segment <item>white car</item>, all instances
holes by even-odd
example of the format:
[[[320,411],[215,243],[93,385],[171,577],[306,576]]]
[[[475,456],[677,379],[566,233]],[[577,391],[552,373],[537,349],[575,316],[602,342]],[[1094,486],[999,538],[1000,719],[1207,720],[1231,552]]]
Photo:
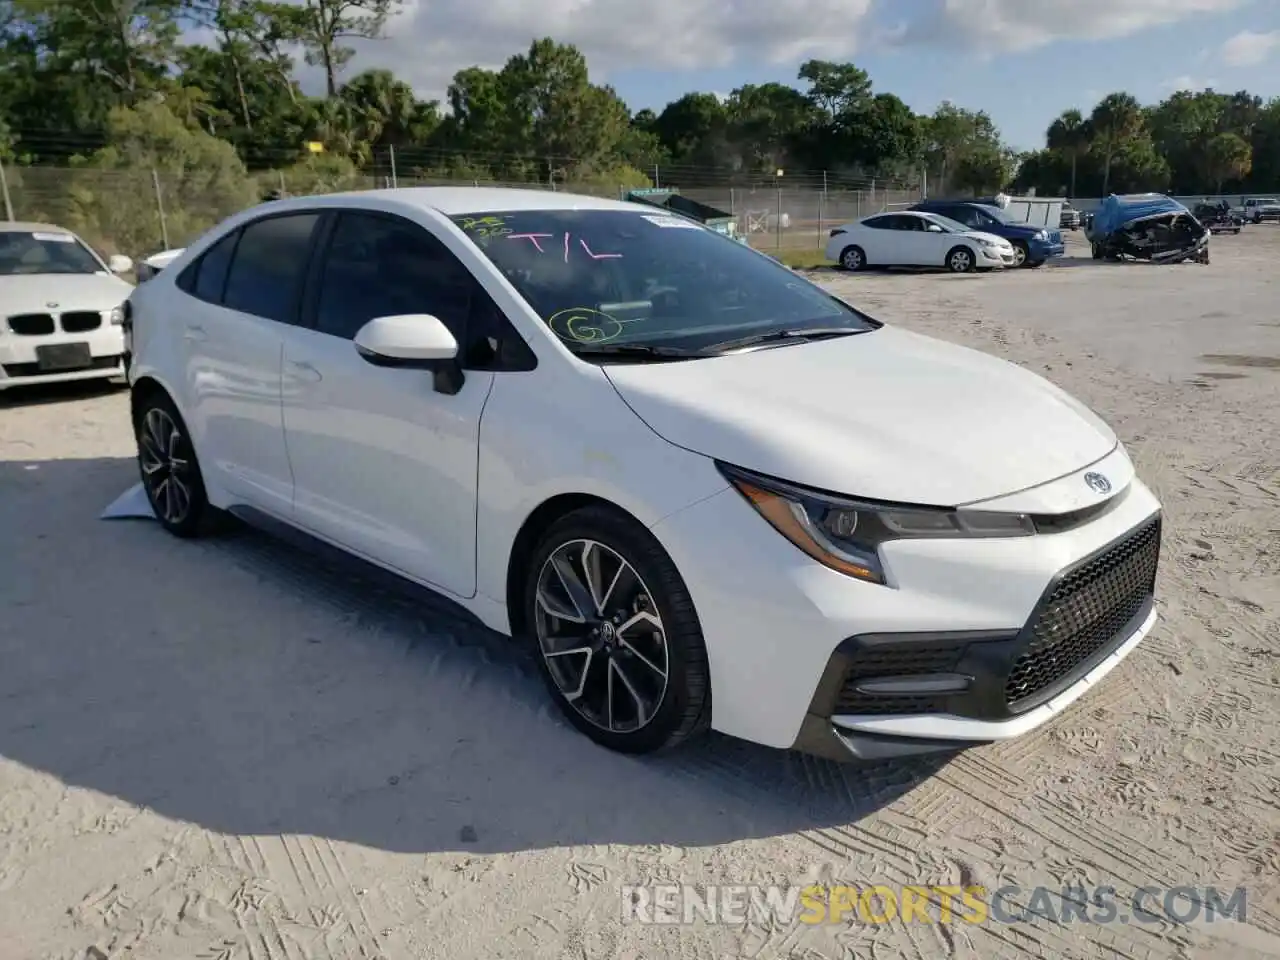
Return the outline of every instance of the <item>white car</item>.
[[[1280,221],[1280,200],[1269,198],[1251,198],[1245,200],[1241,211],[1245,219],[1255,225],[1267,220]]]
[[[39,223],[0,222],[0,390],[17,386],[121,376],[124,372],[121,356],[125,353],[121,306],[134,287],[118,276],[134,266],[128,257],[114,255],[105,262],[75,234],[60,227]]]
[[[170,264],[183,253],[185,248],[176,248],[157,253],[145,258],[139,262],[136,268],[136,276],[139,283],[149,280]]]
[[[836,228],[830,232],[825,252],[826,258],[853,272],[868,267],[908,266],[921,267],[927,266],[942,267],[958,272],[1009,267],[1015,265],[1015,252],[1009,241],[995,235],[975,230],[939,214],[916,211],[904,211],[876,214]]]
[[[1151,629],[1162,511],[1108,426],[1079,402],[1031,372],[981,353],[884,325],[761,254],[697,224],[638,205],[563,193],[480,188],[414,188],[291,199],[233,216],[130,297],[135,326],[132,405],[143,483],[160,524],[179,537],[196,536],[223,510],[278,528],[281,523],[447,596],[493,630],[528,640],[551,694],[572,723],[602,745],[633,753],[664,748],[709,728],[764,744],[838,757],[907,754],[1016,737],[1054,716],[1111,670]]]

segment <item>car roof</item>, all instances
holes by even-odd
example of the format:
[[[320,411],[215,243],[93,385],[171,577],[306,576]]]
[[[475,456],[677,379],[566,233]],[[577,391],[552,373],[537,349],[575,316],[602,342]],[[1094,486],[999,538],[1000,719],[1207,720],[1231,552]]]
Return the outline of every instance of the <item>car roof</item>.
[[[335,204],[339,205],[353,201],[389,201],[395,204],[433,210],[446,216],[513,211],[564,210],[608,210],[658,213],[663,211],[652,206],[559,191],[496,187],[451,186],[379,189],[291,198],[270,202],[272,210]]]
[[[34,232],[49,232],[73,235],[73,232],[66,228],[51,224],[34,222],[10,221],[0,221],[0,233],[19,232],[29,233]]]

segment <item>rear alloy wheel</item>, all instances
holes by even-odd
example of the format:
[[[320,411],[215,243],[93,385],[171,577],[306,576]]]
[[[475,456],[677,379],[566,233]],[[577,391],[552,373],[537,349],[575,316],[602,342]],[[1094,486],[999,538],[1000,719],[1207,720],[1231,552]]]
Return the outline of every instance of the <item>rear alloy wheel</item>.
[[[850,246],[843,250],[840,257],[840,264],[844,269],[853,272],[861,271],[866,265],[866,259],[864,251],[859,246]]]
[[[649,533],[624,516],[603,508],[589,508],[567,515],[549,530],[532,559],[526,582],[525,610],[536,640],[540,671],[559,708],[578,730],[605,747],[627,753],[646,753],[672,746],[703,730],[709,721],[710,693],[706,652],[692,602],[674,565]]]
[[[973,252],[966,247],[956,247],[947,255],[947,266],[950,271],[956,273],[965,273],[975,270],[975,258]]]
[[[1014,268],[1020,268],[1026,265],[1029,255],[1029,251],[1027,245],[1021,241],[1014,241],[1012,244],[1014,252]]]
[[[136,430],[139,465],[144,488],[156,518],[170,533],[185,538],[197,536],[202,530],[203,520],[213,511],[207,500],[198,464],[182,419],[167,396],[158,392],[151,395],[138,415]]]

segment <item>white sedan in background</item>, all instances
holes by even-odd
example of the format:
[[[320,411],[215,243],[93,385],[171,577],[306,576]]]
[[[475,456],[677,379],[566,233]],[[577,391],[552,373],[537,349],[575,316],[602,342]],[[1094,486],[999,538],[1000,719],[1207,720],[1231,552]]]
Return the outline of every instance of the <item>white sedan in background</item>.
[[[149,280],[184,253],[185,248],[176,248],[154,254],[142,260],[136,267],[136,276],[139,283]]]
[[[0,389],[59,381],[107,378],[123,375],[122,356],[125,352],[122,305],[134,287],[119,276],[133,268],[130,258],[116,254],[105,261],[76,235],[56,225],[11,222],[0,224]]]
[[[1014,266],[1016,253],[1008,241],[995,235],[974,230],[965,225],[938,214],[916,211],[904,211],[876,214],[831,230],[825,256],[847,270],[856,271],[871,266],[944,267],[958,273]]]

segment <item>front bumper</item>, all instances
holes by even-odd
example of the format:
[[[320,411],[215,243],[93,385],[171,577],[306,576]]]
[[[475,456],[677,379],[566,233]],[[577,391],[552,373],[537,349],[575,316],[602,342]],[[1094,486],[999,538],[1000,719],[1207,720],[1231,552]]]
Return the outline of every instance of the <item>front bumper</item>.
[[[1011,247],[1007,249],[999,248],[988,248],[979,246],[977,250],[978,256],[978,266],[983,268],[996,267],[1009,267],[1014,265],[1015,256]]]
[[[1028,262],[1039,262],[1054,258],[1063,257],[1065,253],[1065,243],[1060,238],[1056,240],[1037,241],[1033,240],[1028,242]]]
[[[49,334],[35,335],[23,335],[0,327],[0,390],[12,387],[120,376],[123,372],[122,356],[125,352],[125,338],[120,326],[110,324],[105,318],[99,327],[81,332],[68,332],[58,329]],[[88,343],[91,360],[89,365],[80,369],[47,371],[39,367],[37,348],[42,346],[73,343]]]
[[[727,490],[670,517],[653,527],[684,576],[701,621],[711,667],[713,728],[770,746],[845,758],[898,755],[943,750],[1020,735],[1045,722],[1094,684],[1150,630],[1155,567],[1159,551],[1159,502],[1131,473],[1118,483],[1106,510],[1058,532],[998,540],[915,540],[888,544],[882,551],[892,587],[866,584],[816,564],[767,525],[735,490]],[[1143,530],[1149,539],[1137,560],[1128,561],[1121,574],[1093,571],[1102,585],[1053,600],[1054,589]],[[1048,503],[1084,484],[1077,473],[1047,485],[1038,496]],[[1096,466],[1119,481],[1127,459],[1119,451]],[[1110,589],[1118,575],[1125,583],[1123,592]]]

